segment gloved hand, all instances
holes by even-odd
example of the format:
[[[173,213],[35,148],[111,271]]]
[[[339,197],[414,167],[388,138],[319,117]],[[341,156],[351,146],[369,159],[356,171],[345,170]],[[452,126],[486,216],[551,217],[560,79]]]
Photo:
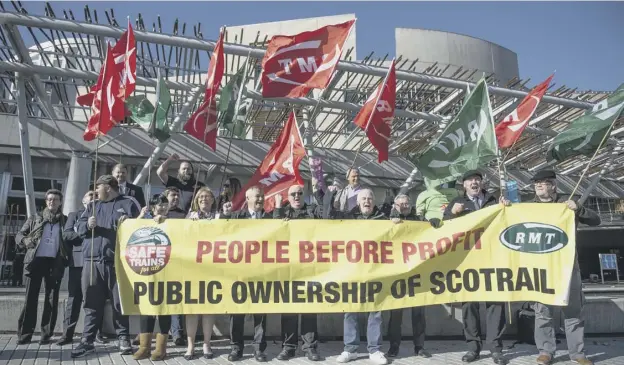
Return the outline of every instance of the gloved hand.
[[[432,227],[437,228],[441,227],[442,223],[440,219],[436,218],[433,218],[429,220],[429,224],[430,223]]]

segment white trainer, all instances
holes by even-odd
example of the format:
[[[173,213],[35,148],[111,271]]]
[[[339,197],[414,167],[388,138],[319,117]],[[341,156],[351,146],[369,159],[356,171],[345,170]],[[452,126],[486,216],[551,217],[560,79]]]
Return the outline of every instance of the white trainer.
[[[346,363],[357,359],[358,358],[358,354],[356,353],[352,353],[344,351],[337,357],[337,362],[342,363]]]
[[[379,351],[376,352],[369,355],[369,358],[374,364],[379,365],[384,365],[388,364],[388,361],[383,352]]]

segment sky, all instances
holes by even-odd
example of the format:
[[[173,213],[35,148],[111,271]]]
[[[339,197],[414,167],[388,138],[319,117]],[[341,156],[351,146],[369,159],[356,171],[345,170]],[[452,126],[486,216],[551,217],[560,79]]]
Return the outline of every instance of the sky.
[[[529,87],[544,79],[556,70],[554,83],[582,90],[613,91],[624,81],[624,2],[380,2],[299,2],[182,2],[131,2],[133,1],[77,2],[51,2],[58,17],[62,17],[62,9],[71,9],[79,21],[84,19],[84,5],[88,4],[91,9],[97,9],[100,22],[105,22],[104,10],[114,8],[117,21],[125,27],[125,17],[129,15],[133,20],[141,13],[147,25],[155,22],[159,13],[162,18],[163,32],[170,33],[176,17],[187,23],[187,34],[193,34],[191,24],[202,23],[202,32],[205,39],[217,39],[220,25],[231,26],[312,17],[354,13],[357,18],[357,52],[359,59],[374,50],[376,56],[395,56],[394,29],[399,27],[432,29],[459,33],[487,40],[517,52],[521,79],[532,78]],[[44,15],[44,2],[22,2],[30,14]]]

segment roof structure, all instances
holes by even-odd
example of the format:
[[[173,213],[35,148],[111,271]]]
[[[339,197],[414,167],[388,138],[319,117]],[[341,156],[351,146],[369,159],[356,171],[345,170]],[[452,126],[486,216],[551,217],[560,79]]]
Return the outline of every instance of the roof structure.
[[[86,7],[80,17],[64,10],[57,11],[47,2],[41,14],[31,15],[17,2],[0,3],[0,113],[17,114],[17,96],[13,85],[18,72],[32,77],[26,85],[28,117],[72,120],[79,114],[90,115],[90,110],[79,106],[67,95],[95,82],[103,59],[106,41],[115,42],[126,28],[126,19],[117,20],[113,9],[100,15]],[[350,128],[353,118],[370,93],[385,76],[388,56],[375,57],[373,53],[358,61],[351,60],[350,50],[345,51],[329,88],[300,99],[263,99],[259,91],[260,63],[268,37],[258,33],[253,44],[240,44],[243,35],[227,33],[225,48],[227,69],[225,83],[249,57],[248,75],[258,87],[245,93],[253,101],[247,116],[247,127],[253,131],[253,139],[262,142],[272,142],[277,136],[293,107],[309,106],[310,119],[321,125],[324,119],[334,116],[333,121],[322,129],[310,131],[314,147],[341,150],[358,148],[359,144],[348,143],[361,135],[359,129]],[[478,70],[460,69],[450,78],[441,76],[445,69],[435,64],[423,72],[414,72],[418,60],[409,60],[397,55],[397,109],[391,144],[391,155],[398,159],[409,153],[422,153],[434,140],[446,121],[459,111],[468,86],[474,85],[468,81]],[[188,24],[177,20],[169,33],[161,27],[160,18],[149,21],[140,16],[132,22],[137,40],[137,85],[154,86],[158,67],[172,91],[172,119],[181,109],[191,99],[193,111],[202,99],[191,95],[203,86],[209,58],[216,41],[204,39],[200,24]],[[522,138],[516,143],[505,161],[506,169],[523,184],[532,172],[548,166],[544,156],[551,139],[594,104],[606,98],[610,93],[599,91],[582,91],[563,85],[553,85],[542,101]],[[624,182],[624,155],[616,147],[620,141],[624,143],[624,118],[620,118],[613,129],[608,143],[598,154],[588,172],[590,177],[598,173],[607,160],[613,162],[602,178],[609,181],[609,196],[621,196],[624,191],[618,182]],[[494,114],[498,121],[515,107],[527,92],[530,79],[516,79],[500,86],[494,75],[486,75]],[[581,155],[550,167],[575,182],[589,159]],[[51,103],[41,98],[53,90],[58,97]],[[363,152],[375,152],[366,139],[363,146]],[[346,137],[346,142],[337,145],[338,137]],[[64,67],[60,67],[59,59],[65,59]]]

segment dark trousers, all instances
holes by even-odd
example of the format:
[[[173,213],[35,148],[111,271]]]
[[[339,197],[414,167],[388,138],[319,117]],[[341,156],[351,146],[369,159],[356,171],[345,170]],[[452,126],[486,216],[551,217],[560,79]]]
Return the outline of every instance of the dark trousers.
[[[502,342],[501,338],[506,328],[505,303],[499,302],[486,302],[486,343],[492,352],[502,352]],[[468,345],[468,350],[478,353],[482,350],[482,345],[479,306],[479,302],[467,302],[462,305],[463,326],[465,338]]]
[[[283,347],[289,349],[296,349],[298,344],[299,328],[298,329],[299,316],[301,316],[301,336],[303,341],[302,348],[304,351],[312,348],[316,348],[318,344],[317,321],[317,314],[281,314],[281,328],[283,343]]]
[[[24,256],[22,255],[16,255],[13,261],[11,283],[12,286],[22,286],[23,282],[23,273],[24,263],[23,265],[24,260]]]
[[[25,279],[26,294],[25,295],[25,303],[18,320],[18,336],[20,340],[32,339],[37,320],[38,302],[42,281],[44,284],[44,303],[41,324],[41,333],[42,337],[52,337],[57,320],[59,293],[62,277],[53,275],[56,259],[54,258],[47,258],[35,257],[32,263],[32,270]]]
[[[121,314],[121,309],[119,293],[114,266],[110,263],[85,261],[82,273],[82,286],[84,298],[84,311],[85,315],[82,342],[93,343],[96,336],[97,332],[101,325],[106,301],[107,298],[112,298],[113,302],[113,316],[114,326],[118,338],[127,338],[129,335],[129,317]],[[91,280],[91,267],[93,267],[93,276]]]
[[[153,333],[155,326],[156,319],[158,319],[159,327],[159,333],[166,335],[168,334],[171,326],[171,316],[166,315],[152,316],[146,316],[142,315],[139,317],[140,327],[140,333]]]
[[[82,304],[83,298],[81,282],[82,276],[82,267],[70,267],[68,273],[68,296],[64,314],[64,337],[70,339],[74,336],[76,325],[78,321]]]
[[[171,315],[171,324],[170,328],[172,337],[175,339],[180,338],[184,338],[184,327],[183,325],[185,321],[185,319],[184,315]]]
[[[238,351],[242,352],[244,347],[244,328],[245,314],[236,314],[230,316],[230,334],[232,351]],[[253,314],[254,328],[254,335],[253,344],[255,351],[263,351],[267,348],[266,337],[266,314]]]
[[[414,348],[419,350],[424,347],[426,325],[425,312],[425,307],[411,307],[411,317],[413,338]],[[402,334],[401,327],[404,309],[391,310],[388,326],[388,336],[391,347],[398,347],[400,346]]]

